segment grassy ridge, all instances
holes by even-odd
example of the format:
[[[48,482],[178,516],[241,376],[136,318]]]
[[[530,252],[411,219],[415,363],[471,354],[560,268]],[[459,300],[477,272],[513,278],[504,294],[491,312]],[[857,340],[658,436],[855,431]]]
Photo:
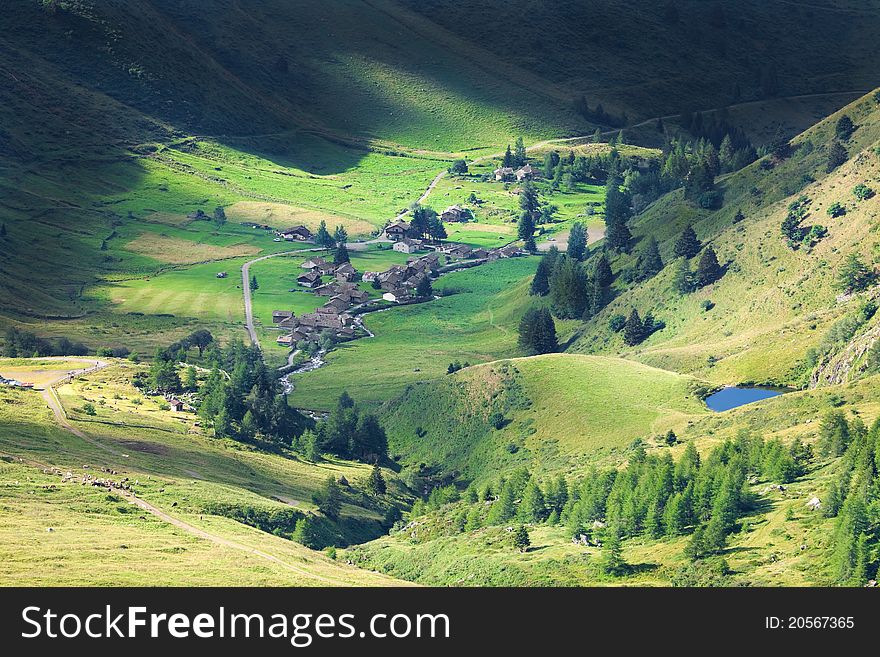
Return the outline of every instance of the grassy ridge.
[[[497,472],[520,464],[544,472],[565,470],[577,464],[615,457],[636,438],[648,439],[672,429],[680,433],[688,423],[708,413],[698,396],[700,385],[696,380],[620,359],[559,354],[493,362],[469,368],[437,381],[414,386],[382,407],[392,449],[410,463],[424,462],[464,473],[467,478],[493,477]]]

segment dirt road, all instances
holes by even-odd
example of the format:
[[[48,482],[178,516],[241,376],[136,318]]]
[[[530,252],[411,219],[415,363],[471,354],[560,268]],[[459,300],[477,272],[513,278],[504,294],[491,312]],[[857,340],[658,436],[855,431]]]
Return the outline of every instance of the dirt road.
[[[246,552],[277,564],[302,576],[332,585],[347,585],[346,581],[317,574],[268,553],[209,532],[168,514],[150,503],[125,490],[115,491],[143,510],[189,534],[201,539],[210,541],[229,548]],[[55,386],[73,376],[78,376],[94,372],[106,367],[110,364],[101,360],[94,361],[68,357],[58,357],[57,359],[81,361],[95,364],[81,370],[73,370],[59,377],[45,387],[41,394],[52,411],[59,425],[67,431],[95,446],[117,457],[124,458],[123,453],[89,436],[84,432],[71,425],[61,402],[54,389]],[[50,468],[44,464],[36,464],[41,468]],[[122,465],[117,464],[116,469],[123,469]]]

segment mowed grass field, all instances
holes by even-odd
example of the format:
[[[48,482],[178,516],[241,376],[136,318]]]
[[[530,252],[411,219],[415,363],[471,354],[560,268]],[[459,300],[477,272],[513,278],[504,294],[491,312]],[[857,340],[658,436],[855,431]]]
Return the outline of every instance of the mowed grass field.
[[[295,406],[314,409],[330,409],[344,389],[358,402],[374,404],[396,396],[407,384],[443,376],[451,361],[476,363],[519,355],[517,344],[517,327],[522,313],[533,301],[528,294],[529,280],[538,261],[533,257],[508,259],[445,275],[434,283],[435,291],[447,289],[456,293],[426,303],[397,307],[365,315],[365,324],[376,336],[344,344],[328,354],[325,366],[308,373],[291,377],[296,386],[290,402]],[[557,330],[563,340],[572,329],[573,324],[557,321]]]
[[[231,323],[244,321],[244,311],[240,269],[246,259],[241,258],[226,261],[212,262],[169,271],[150,277],[104,283],[90,293],[111,305],[114,311],[119,313],[170,314],[177,317],[196,318],[206,321]],[[219,272],[227,272],[227,278],[216,278]]]

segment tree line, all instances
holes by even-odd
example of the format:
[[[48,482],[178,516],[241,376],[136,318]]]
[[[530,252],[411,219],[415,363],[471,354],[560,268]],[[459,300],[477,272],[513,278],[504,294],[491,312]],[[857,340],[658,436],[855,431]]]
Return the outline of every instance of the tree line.
[[[651,538],[689,536],[684,552],[689,560],[698,561],[721,553],[728,543],[730,535],[740,529],[742,517],[754,509],[756,502],[749,485],[759,479],[786,484],[802,476],[813,457],[810,447],[797,440],[787,446],[780,442],[742,435],[718,446],[703,458],[690,442],[676,462],[668,451],[659,456],[647,455],[641,443],[633,447],[626,467],[622,469],[593,469],[583,478],[570,479],[560,474],[541,481],[523,467],[495,481],[470,486],[462,493],[453,485],[437,488],[413,506],[411,518],[444,508],[452,518],[450,531],[462,533],[488,526],[507,525],[511,523],[564,525],[573,539],[603,547],[602,567],[610,574],[623,574],[627,569],[621,555],[621,541],[640,536]]]

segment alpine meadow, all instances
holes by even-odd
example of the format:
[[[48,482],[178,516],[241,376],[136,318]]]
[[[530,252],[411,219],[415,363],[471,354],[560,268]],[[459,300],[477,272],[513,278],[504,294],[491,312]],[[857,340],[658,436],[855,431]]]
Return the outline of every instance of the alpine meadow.
[[[9,0],[0,12],[0,580],[5,587],[876,587],[880,554],[880,0],[477,1],[473,0]]]

